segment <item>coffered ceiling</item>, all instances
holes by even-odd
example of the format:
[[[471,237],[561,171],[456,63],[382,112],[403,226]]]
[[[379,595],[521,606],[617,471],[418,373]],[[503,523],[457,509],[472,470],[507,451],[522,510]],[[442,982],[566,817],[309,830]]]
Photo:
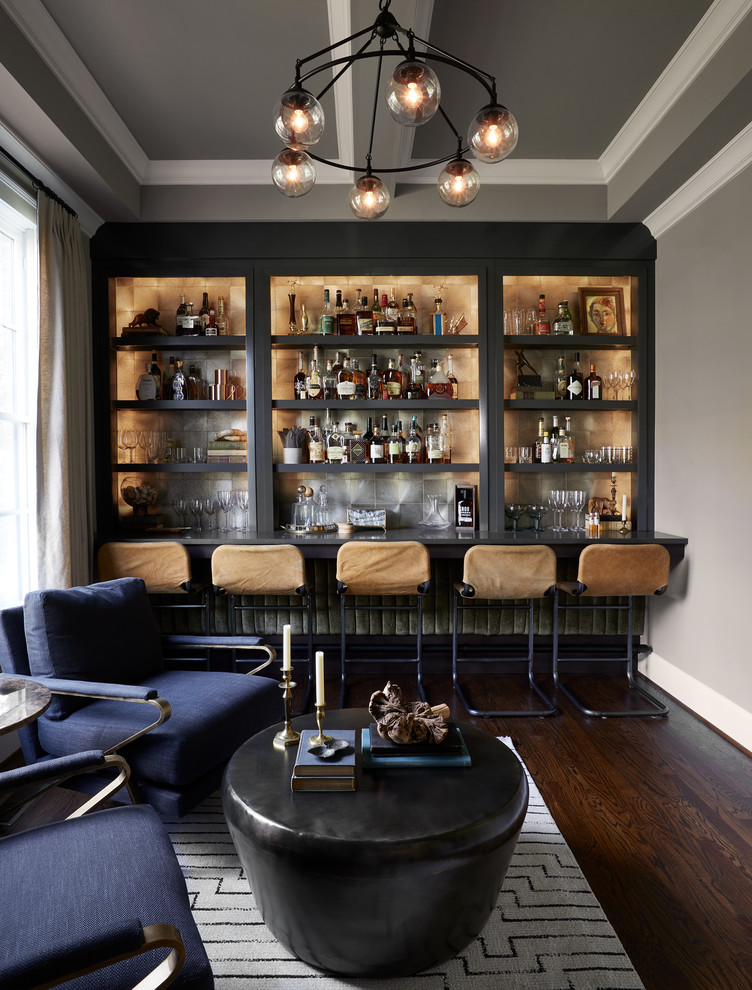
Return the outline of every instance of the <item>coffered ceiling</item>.
[[[302,200],[286,200],[270,184],[270,162],[282,148],[271,127],[272,104],[293,79],[295,61],[372,23],[379,10],[375,0],[55,0],[0,0],[0,143],[31,167],[48,167],[63,190],[104,219],[346,219],[350,173],[320,166],[316,188]],[[401,174],[391,185],[395,199],[385,219],[643,220],[748,126],[752,117],[752,21],[750,0],[471,0],[392,0],[391,11],[403,26],[495,76],[500,100],[517,116],[521,138],[514,153],[500,165],[479,167],[484,188],[473,205],[459,212],[440,204],[435,192],[436,169]],[[326,131],[316,153],[363,169],[370,131],[375,60],[348,73],[324,99]],[[438,158],[455,151],[455,142],[441,117],[405,134],[380,107],[375,129],[374,170]],[[442,81],[442,105],[461,134],[486,98],[483,88],[463,73],[436,67]],[[323,89],[325,73],[310,85]]]

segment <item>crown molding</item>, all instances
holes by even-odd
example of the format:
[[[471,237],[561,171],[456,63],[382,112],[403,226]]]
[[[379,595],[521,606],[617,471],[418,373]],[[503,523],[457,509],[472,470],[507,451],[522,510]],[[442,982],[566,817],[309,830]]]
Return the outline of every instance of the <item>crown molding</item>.
[[[742,131],[652,213],[643,221],[655,238],[665,233],[696,209],[720,189],[752,164],[752,122]]]
[[[602,155],[600,161],[607,184],[635,153],[652,131],[656,128],[734,32],[752,9],[752,0],[715,0],[704,16]]]

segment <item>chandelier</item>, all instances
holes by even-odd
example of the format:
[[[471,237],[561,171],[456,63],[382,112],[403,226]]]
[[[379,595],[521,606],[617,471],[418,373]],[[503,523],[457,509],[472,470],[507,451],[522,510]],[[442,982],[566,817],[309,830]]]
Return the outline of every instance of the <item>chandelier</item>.
[[[274,109],[274,128],[286,147],[272,162],[273,184],[288,197],[299,197],[311,191],[316,179],[315,162],[361,174],[350,191],[349,202],[354,215],[365,220],[384,216],[390,204],[390,193],[379,175],[411,171],[443,165],[436,188],[441,199],[450,206],[461,207],[473,201],[479,192],[480,180],[474,165],[464,156],[469,152],[480,161],[494,163],[503,160],[514,150],[518,139],[518,127],[514,115],[497,101],[494,77],[402,28],[389,10],[391,0],[379,0],[379,13],[374,24],[296,62],[295,83],[283,94]],[[324,132],[325,118],[320,99],[354,63],[369,58],[378,58],[369,146],[363,171],[361,166],[328,160],[311,152]],[[389,115],[402,127],[420,127],[439,113],[449,127],[455,151],[437,160],[407,166],[378,168],[372,164],[373,144],[384,56],[402,56],[385,86],[384,95]],[[427,60],[447,64],[474,78],[487,92],[488,102],[472,117],[464,140],[440,104],[441,84]],[[367,41],[352,55],[330,59],[304,71],[305,65],[367,34]],[[304,85],[320,72],[335,69],[333,77],[316,98]],[[427,49],[416,56],[415,42]],[[397,47],[385,47],[391,40]]]

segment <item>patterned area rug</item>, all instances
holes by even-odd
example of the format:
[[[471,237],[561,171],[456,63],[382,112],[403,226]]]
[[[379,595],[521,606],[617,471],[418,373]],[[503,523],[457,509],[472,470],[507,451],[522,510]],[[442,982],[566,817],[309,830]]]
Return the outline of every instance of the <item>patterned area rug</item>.
[[[191,895],[193,912],[212,963],[217,990],[479,990],[640,990],[644,988],[529,774],[531,804],[495,910],[484,930],[457,958],[412,977],[391,980],[350,978],[326,975],[297,960],[274,937],[264,925],[236,855],[223,817],[219,794],[209,799],[179,822],[166,822]]]

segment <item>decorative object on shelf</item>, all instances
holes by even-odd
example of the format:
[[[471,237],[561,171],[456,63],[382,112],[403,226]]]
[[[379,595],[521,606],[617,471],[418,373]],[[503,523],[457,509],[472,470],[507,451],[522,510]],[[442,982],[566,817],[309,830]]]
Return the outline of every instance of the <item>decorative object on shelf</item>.
[[[626,331],[623,288],[611,286],[588,286],[578,288],[580,316],[582,326],[581,333],[592,335],[623,335]]]
[[[441,513],[438,506],[439,494],[430,493],[425,496],[429,504],[429,510],[426,516],[419,522],[419,527],[429,529],[441,529],[449,527],[453,524],[444,518]]]
[[[455,486],[454,514],[455,516],[455,528],[458,530],[473,532],[476,526],[476,486]]]
[[[127,477],[121,482],[120,492],[124,502],[133,509],[134,516],[147,516],[148,508],[155,505],[159,502],[159,493],[157,489],[150,485],[142,483],[136,477]]]
[[[445,719],[451,713],[447,705],[430,706],[422,701],[406,702],[399,686],[388,681],[383,690],[372,693],[368,706],[369,712],[377,724],[377,730],[380,737],[399,744],[420,744],[427,743],[437,745],[447,736],[448,728]]]
[[[361,508],[350,506],[347,509],[346,522],[355,528],[359,528],[382,529],[386,531],[387,525],[386,508]]]
[[[167,335],[168,331],[158,322],[160,315],[159,311],[153,308],[148,308],[142,313],[138,313],[128,325],[122,328],[122,336],[131,336],[141,334],[152,334]]]
[[[355,62],[377,57],[376,84],[365,173],[360,175],[350,193],[350,207],[358,218],[372,219],[382,216],[390,205],[390,192],[375,172],[396,173],[443,165],[438,182],[438,194],[449,206],[462,207],[473,201],[479,190],[480,182],[476,169],[464,156],[469,151],[480,161],[494,163],[503,160],[514,150],[518,139],[518,125],[512,113],[497,101],[495,77],[404,29],[389,10],[390,0],[379,0],[379,13],[373,25],[297,61],[294,84],[282,95],[274,110],[274,127],[278,136],[287,146],[272,163],[272,182],[284,194],[291,197],[303,196],[314,186],[316,175],[314,161],[352,172],[362,171],[357,165],[326,159],[310,152],[324,133],[325,115],[319,100]],[[410,128],[424,124],[440,111],[456,142],[456,151],[435,160],[414,165],[378,168],[372,164],[372,158],[383,58],[394,55],[403,57],[388,79],[385,94],[387,111],[399,125]],[[487,92],[489,100],[471,120],[465,141],[440,104],[442,85],[427,60],[445,64],[474,78]],[[354,53],[322,61],[303,74],[303,67],[370,33],[368,40]],[[305,83],[321,71],[331,77],[316,98],[303,87]],[[426,50],[416,54],[415,42]],[[385,47],[390,39],[396,47]],[[400,36],[407,40],[406,48]]]
[[[542,384],[541,377],[526,357],[523,350],[515,350],[517,373],[517,387],[540,388]],[[532,373],[527,375],[523,373],[525,368],[529,368]]]
[[[306,432],[303,428],[296,425],[290,428],[284,428],[277,431],[281,441],[283,450],[283,463],[302,463],[304,459],[303,455],[306,444]]]

